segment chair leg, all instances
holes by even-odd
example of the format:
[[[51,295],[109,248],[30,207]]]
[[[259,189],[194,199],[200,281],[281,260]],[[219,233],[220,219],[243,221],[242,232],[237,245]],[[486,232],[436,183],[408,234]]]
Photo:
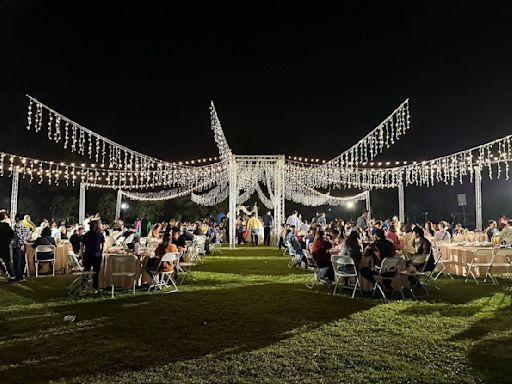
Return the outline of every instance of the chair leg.
[[[133,293],[135,296],[136,288],[136,280],[134,280],[133,285]]]
[[[37,279],[38,277],[38,273],[39,263],[37,260],[35,263],[35,273]]]
[[[114,294],[115,288],[115,287],[112,283],[111,288],[111,298],[114,298],[115,296],[115,292]]]

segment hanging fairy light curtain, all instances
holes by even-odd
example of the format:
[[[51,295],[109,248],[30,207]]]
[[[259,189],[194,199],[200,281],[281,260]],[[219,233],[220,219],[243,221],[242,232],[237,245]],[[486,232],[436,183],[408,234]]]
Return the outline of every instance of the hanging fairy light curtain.
[[[322,193],[306,186],[291,186],[287,185],[285,189],[285,198],[305,206],[320,206],[324,205],[335,206],[344,206],[348,204],[355,203],[356,201],[365,200],[368,192],[363,192],[356,195],[345,197],[340,197],[332,196],[327,193]]]
[[[219,154],[220,158],[224,160],[229,159],[232,154],[231,150],[228,144],[225,136],[219,119],[214,105],[213,101],[211,101],[210,113],[211,121],[211,128],[214,133],[214,139],[217,144],[219,150]]]
[[[443,183],[447,185],[454,185],[457,181],[462,184],[465,177],[469,177],[470,182],[473,182],[475,167],[478,166],[477,171],[482,172],[487,167],[487,173],[490,179],[496,178],[499,179],[504,175],[505,179],[509,180],[509,176],[510,161],[512,161],[512,134],[502,138],[462,151],[442,157],[426,161],[418,162],[402,167],[405,175],[405,185],[427,186],[428,187],[438,183]]]
[[[410,128],[409,99],[406,99],[385,119],[374,129],[354,145],[335,158],[319,166],[320,168],[339,167],[356,167],[360,164],[364,165],[371,161],[386,148],[389,148],[405,134]]]
[[[218,204],[227,199],[229,195],[229,186],[226,182],[225,184],[218,185],[209,191],[205,193],[201,194],[191,193],[191,200],[195,203],[199,205],[206,206],[213,206]]]
[[[266,208],[271,209],[274,207],[274,204],[272,200],[265,195],[260,186],[258,182],[255,187],[255,189],[258,195],[258,197],[261,202]]]

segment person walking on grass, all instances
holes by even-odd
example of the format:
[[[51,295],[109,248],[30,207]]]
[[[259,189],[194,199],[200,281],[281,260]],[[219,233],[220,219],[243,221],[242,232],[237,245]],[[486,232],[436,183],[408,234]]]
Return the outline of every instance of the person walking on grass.
[[[248,220],[247,225],[247,232],[250,234],[251,238],[251,245],[253,245],[258,246],[260,223],[259,219],[257,218],[255,213],[252,213],[251,218]]]

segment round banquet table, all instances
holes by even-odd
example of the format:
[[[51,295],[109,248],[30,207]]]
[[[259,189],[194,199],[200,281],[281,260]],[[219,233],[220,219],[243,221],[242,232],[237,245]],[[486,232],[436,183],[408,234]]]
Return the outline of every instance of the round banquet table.
[[[120,264],[115,262],[115,258],[111,256],[122,257],[133,257],[133,254],[108,252],[103,254],[103,258],[100,270],[98,285],[99,288],[110,288],[112,280],[117,287],[129,288],[133,280],[131,277],[127,277],[119,276],[113,277],[111,273],[118,273],[123,272],[134,273],[137,280],[137,285],[140,286],[145,282],[150,283],[152,279],[150,275],[146,271],[145,267],[149,258],[149,254],[146,253],[141,255],[137,255],[137,261],[129,264],[125,263]]]
[[[481,249],[484,251],[478,255],[478,263],[484,263],[489,262],[491,258],[493,250],[492,246],[463,246],[456,244],[441,244],[439,247],[443,260],[451,260],[453,263],[446,264],[446,269],[445,271],[455,276],[466,276],[467,270],[467,264],[471,263],[476,251]],[[474,267],[476,277],[484,277],[488,267]],[[507,268],[505,267],[493,267],[493,273],[507,273]]]

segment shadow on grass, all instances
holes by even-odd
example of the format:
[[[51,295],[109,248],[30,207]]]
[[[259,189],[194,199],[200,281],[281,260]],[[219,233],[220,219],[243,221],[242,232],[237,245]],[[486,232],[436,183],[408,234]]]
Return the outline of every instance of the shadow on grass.
[[[197,358],[210,354],[236,354],[261,348],[273,344],[289,337],[299,330],[312,329],[371,307],[370,303],[325,295],[305,295],[299,284],[268,284],[230,289],[138,296],[124,296],[119,299],[65,304],[52,308],[56,315],[35,319],[17,320],[25,322],[10,339],[6,334],[0,341],[0,353],[3,357],[0,368],[1,382],[41,382],[59,378],[71,378],[79,375],[99,373],[114,374],[120,370],[138,370],[150,366]],[[61,321],[65,314],[75,314],[78,320],[71,324]]]

